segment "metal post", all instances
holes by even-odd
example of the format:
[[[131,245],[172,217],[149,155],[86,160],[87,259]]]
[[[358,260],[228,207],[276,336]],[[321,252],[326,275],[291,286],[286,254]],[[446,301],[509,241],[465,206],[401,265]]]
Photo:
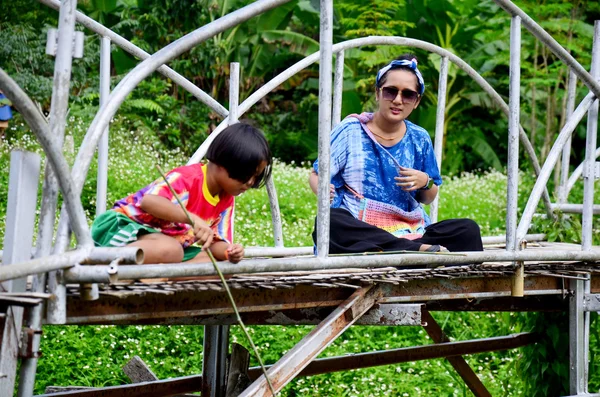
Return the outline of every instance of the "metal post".
[[[598,99],[591,106],[588,112],[587,124],[586,147],[586,157],[583,169],[584,189],[582,225],[582,250],[590,250],[592,245],[592,230],[594,195],[594,183],[597,176],[595,173],[595,155],[597,139],[598,109]],[[591,72],[595,79],[600,79],[600,22],[596,21],[595,25]]]
[[[332,86],[332,71],[333,11],[332,0],[320,0],[320,53],[319,76],[319,113],[318,136],[318,148],[319,168],[318,191],[317,232],[317,253],[320,258],[324,258],[328,256],[329,249],[330,211],[329,189],[330,181],[330,144],[331,110],[332,100],[331,96]]]
[[[584,281],[578,280],[570,280],[570,287],[574,293],[569,299],[569,337],[570,367],[570,394],[579,395],[585,392],[587,387],[587,380],[584,369],[586,368],[583,338],[584,338],[584,323],[583,308],[584,286]]]
[[[342,50],[337,53],[335,64],[335,69],[333,87],[333,98],[332,119],[332,123],[331,128],[333,129],[341,120],[342,103],[343,93],[344,71],[344,50]]]
[[[509,124],[508,155],[507,176],[508,174],[507,191],[506,244],[506,250],[514,251],[517,250],[516,232],[517,222],[518,178],[519,135],[520,87],[520,65],[521,43],[521,18],[518,16],[513,16],[511,22],[510,49],[510,76],[509,99]]]
[[[569,138],[563,148],[562,155],[561,168],[559,194],[559,203],[563,204],[566,203],[568,195],[568,185],[569,171],[571,148],[571,138]],[[568,94],[566,107],[567,123],[574,111],[576,95],[577,77],[575,73],[569,68]]]
[[[228,350],[229,330],[229,326],[214,326],[204,326],[203,362],[202,385],[202,396],[211,397],[219,397],[224,396],[226,385],[226,362]]]
[[[229,326],[204,326],[203,372],[202,393],[203,396],[214,397],[224,396],[226,385],[225,371],[226,365],[226,359],[228,350]],[[228,120],[228,126],[238,122],[239,86],[240,72],[239,63],[233,61],[230,65],[229,117]]]
[[[597,140],[598,113],[599,107],[597,99],[588,110],[586,142],[586,154],[585,163],[583,168],[584,190],[582,221],[582,251],[590,251],[592,247],[592,237],[594,194],[594,186],[597,176],[595,171],[596,167],[595,155]],[[571,378],[571,387],[576,387],[578,392],[588,393],[588,368],[590,312],[582,312],[582,302],[585,292],[589,293],[591,289],[591,280],[588,273],[586,281],[577,281],[583,285],[577,288],[574,299],[576,299],[575,308],[578,324],[582,316],[582,326],[583,338],[571,341],[577,345],[574,349],[577,354],[582,354],[582,357],[575,357],[576,364],[581,366]],[[597,81],[600,77],[600,21],[596,21],[594,27],[594,38],[592,56],[591,74]],[[571,338],[575,335],[569,334]]]
[[[59,36],[55,63],[53,93],[51,102],[50,125],[51,136],[61,140],[61,147],[64,134],[68,104],[72,65],[72,54],[75,19],[77,0],[64,0],[61,4],[59,15]],[[48,289],[56,298],[48,302],[48,321],[52,324],[63,324],[66,320],[66,290],[61,278],[61,271],[48,273]],[[57,237],[57,250],[63,250],[59,246]]]
[[[108,160],[109,142],[109,129],[107,126],[98,144],[98,158],[97,181],[96,204],[96,215],[98,216],[106,211],[107,189]],[[108,100],[110,93],[110,73],[111,51],[111,40],[106,37],[101,37],[100,58],[100,107],[104,106]]]
[[[40,171],[40,155],[33,153],[17,151],[11,153],[7,208],[6,229],[4,241],[4,252],[2,266],[17,263],[28,260],[31,254],[37,199],[37,194]],[[14,392],[19,344],[21,338],[23,309],[12,305],[6,312],[5,326],[0,328],[0,342],[0,396],[12,396]],[[0,291],[15,292],[21,292],[26,290],[26,277],[0,283]],[[29,388],[32,388],[33,379],[29,378]]]
[[[438,91],[438,101],[436,113],[435,142],[434,147],[434,151],[439,170],[441,171],[444,134],[446,100],[447,92],[447,82],[449,65],[447,57],[441,57],[440,66],[440,71]],[[430,218],[432,223],[438,222],[439,202],[439,198],[442,191],[438,191],[438,194],[430,206]]]

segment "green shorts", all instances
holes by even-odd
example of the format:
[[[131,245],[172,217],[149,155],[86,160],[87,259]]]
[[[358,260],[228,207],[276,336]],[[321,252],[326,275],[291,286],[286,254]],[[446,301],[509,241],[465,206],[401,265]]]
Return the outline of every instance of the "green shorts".
[[[138,240],[138,237],[144,234],[156,233],[160,233],[160,231],[150,227],[138,223],[126,216],[116,211],[108,210],[96,218],[91,229],[91,234],[96,246],[103,247],[121,247]],[[191,260],[201,252],[201,247],[191,246],[184,249],[184,256],[183,261]]]

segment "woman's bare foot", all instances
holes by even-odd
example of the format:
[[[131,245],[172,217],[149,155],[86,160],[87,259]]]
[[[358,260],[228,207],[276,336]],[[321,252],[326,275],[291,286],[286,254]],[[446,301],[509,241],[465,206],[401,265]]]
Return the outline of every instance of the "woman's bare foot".
[[[436,245],[422,244],[419,249],[419,251],[424,252],[449,252],[449,250],[445,247],[440,245]]]

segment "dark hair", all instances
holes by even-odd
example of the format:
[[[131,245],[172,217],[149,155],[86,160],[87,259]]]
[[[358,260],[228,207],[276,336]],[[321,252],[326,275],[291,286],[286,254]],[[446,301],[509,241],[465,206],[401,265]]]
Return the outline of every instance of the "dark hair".
[[[407,70],[416,75],[416,72],[408,66],[395,66],[382,75],[379,80],[378,85],[376,82],[376,88],[381,88],[385,83],[387,79],[387,74],[392,70]],[[414,59],[418,61],[417,56],[411,53],[406,53],[397,57],[395,60],[399,61],[404,60],[410,60]],[[418,87],[416,88],[420,89],[420,84],[417,77],[417,83]]]
[[[257,178],[252,188],[258,188],[264,185],[271,174],[272,164],[272,157],[270,149],[265,137],[260,130],[246,123],[236,123],[225,128],[215,139],[209,146],[206,156],[209,161],[225,168],[230,177],[244,183],[250,180],[255,174],[257,169],[262,162],[268,163],[264,170]]]

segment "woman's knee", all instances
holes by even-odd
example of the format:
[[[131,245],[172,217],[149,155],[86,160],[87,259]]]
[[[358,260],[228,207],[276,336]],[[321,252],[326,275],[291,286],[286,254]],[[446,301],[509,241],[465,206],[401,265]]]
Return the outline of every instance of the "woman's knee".
[[[480,236],[481,234],[480,227],[476,222],[471,219],[467,218],[463,218],[462,220],[461,218],[462,224],[467,234],[476,235]]]

